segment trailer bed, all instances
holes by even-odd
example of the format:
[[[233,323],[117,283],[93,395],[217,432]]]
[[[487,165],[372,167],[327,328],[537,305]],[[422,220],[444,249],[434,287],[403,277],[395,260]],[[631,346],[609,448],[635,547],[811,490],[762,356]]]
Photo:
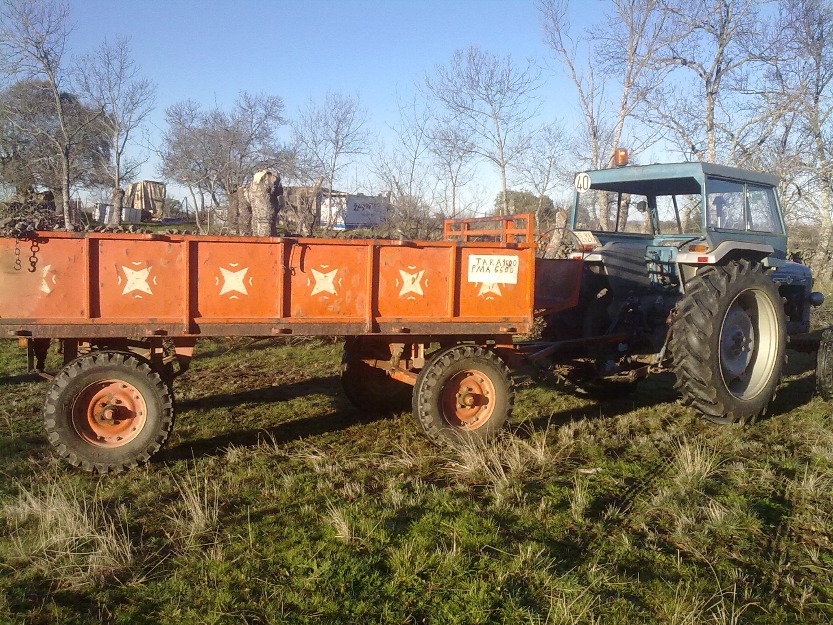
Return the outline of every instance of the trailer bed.
[[[418,241],[232,237],[153,234],[81,233],[44,232],[24,240],[0,239],[0,332],[7,337],[66,338],[227,336],[408,334],[429,335],[487,335],[525,333],[531,330],[535,306],[536,261],[534,244],[527,242]],[[560,291],[537,307],[566,307],[578,296],[579,264],[564,260],[560,265],[548,264],[538,280],[558,280]]]

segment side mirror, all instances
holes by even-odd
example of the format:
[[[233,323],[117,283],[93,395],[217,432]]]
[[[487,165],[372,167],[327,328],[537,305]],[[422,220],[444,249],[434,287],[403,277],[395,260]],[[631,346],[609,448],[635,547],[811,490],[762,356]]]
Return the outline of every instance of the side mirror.
[[[638,212],[642,213],[646,213],[647,211],[647,201],[643,200],[636,202],[636,208]]]

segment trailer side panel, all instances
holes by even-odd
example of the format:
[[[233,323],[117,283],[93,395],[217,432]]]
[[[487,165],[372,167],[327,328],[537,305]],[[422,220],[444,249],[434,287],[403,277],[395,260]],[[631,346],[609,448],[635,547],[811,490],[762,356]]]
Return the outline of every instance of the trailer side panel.
[[[245,238],[95,233],[41,233],[29,240],[0,239],[0,326],[4,335],[60,338],[79,337],[311,334],[509,334],[529,331],[532,325],[535,272],[534,246],[522,243],[401,242],[397,241],[282,238]]]

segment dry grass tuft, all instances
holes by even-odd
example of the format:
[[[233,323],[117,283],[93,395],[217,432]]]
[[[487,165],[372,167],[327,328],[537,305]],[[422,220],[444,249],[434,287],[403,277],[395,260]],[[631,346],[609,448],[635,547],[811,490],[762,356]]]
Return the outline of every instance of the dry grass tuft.
[[[794,498],[800,501],[828,501],[833,493],[833,478],[825,470],[824,472],[808,466],[800,477],[791,483],[791,490]]]
[[[184,549],[211,547],[217,544],[216,532],[219,520],[219,496],[220,486],[213,480],[209,480],[208,476],[199,477],[196,473],[187,472],[183,478],[173,480],[180,497],[178,504],[168,517],[174,530],[168,536],[177,540]]]
[[[344,508],[340,508],[331,502],[327,506],[327,511],[325,519],[330,525],[334,529],[336,538],[345,544],[349,543],[355,538],[352,529],[352,525],[348,515]]]
[[[656,614],[660,617],[660,621],[672,625],[699,625],[705,622],[708,604],[708,600],[700,595],[691,587],[690,582],[686,581],[676,585],[670,598],[668,593],[663,594],[663,600],[655,605]]]
[[[229,444],[225,451],[225,460],[231,465],[243,464],[249,461],[255,451],[244,446]]]
[[[576,476],[574,480],[574,488],[569,498],[570,506],[570,516],[577,522],[581,522],[584,518],[585,513],[590,503],[590,497],[587,479]]]
[[[291,454],[296,458],[301,460],[311,468],[316,474],[331,477],[342,477],[344,472],[342,466],[334,456],[318,449],[310,445],[306,445],[299,451]]]
[[[127,572],[134,559],[132,546],[124,519],[125,511],[121,507],[114,516],[97,494],[88,500],[73,487],[48,481],[31,491],[21,487],[18,498],[4,505],[1,512],[12,529],[12,547],[14,557],[28,563],[44,576],[66,586],[76,586],[116,579]]]
[[[709,478],[715,474],[721,463],[717,454],[703,443],[695,441],[690,442],[683,438],[675,444],[676,450],[675,457],[673,462],[675,482],[684,490],[697,490]]]
[[[566,446],[562,445],[554,449],[547,443],[547,431],[538,431],[527,437],[521,437],[511,433],[502,434],[493,444],[479,444],[475,442],[467,442],[451,449],[451,459],[446,462],[445,468],[453,476],[469,482],[495,486],[504,486],[512,478],[526,478],[538,476],[543,469],[560,458]]]
[[[504,456],[500,444],[487,445],[469,442],[449,450],[452,457],[445,463],[445,469],[456,479],[460,479],[469,483],[489,486],[496,491],[500,491],[506,488],[510,480],[510,471],[504,462]]]
[[[602,622],[597,616],[598,608],[600,601],[600,596],[596,594],[593,587],[589,585],[578,589],[571,584],[556,584],[551,585],[546,595],[549,604],[545,620],[546,623],[557,623],[566,625],[583,624],[588,623],[594,625]]]

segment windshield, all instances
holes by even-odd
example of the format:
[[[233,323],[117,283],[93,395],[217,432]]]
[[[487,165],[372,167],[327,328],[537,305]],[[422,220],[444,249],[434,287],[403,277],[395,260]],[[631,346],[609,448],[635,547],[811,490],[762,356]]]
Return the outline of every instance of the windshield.
[[[646,195],[591,189],[577,194],[575,229],[652,234],[675,234],[698,233],[702,227],[702,199],[700,194]]]

